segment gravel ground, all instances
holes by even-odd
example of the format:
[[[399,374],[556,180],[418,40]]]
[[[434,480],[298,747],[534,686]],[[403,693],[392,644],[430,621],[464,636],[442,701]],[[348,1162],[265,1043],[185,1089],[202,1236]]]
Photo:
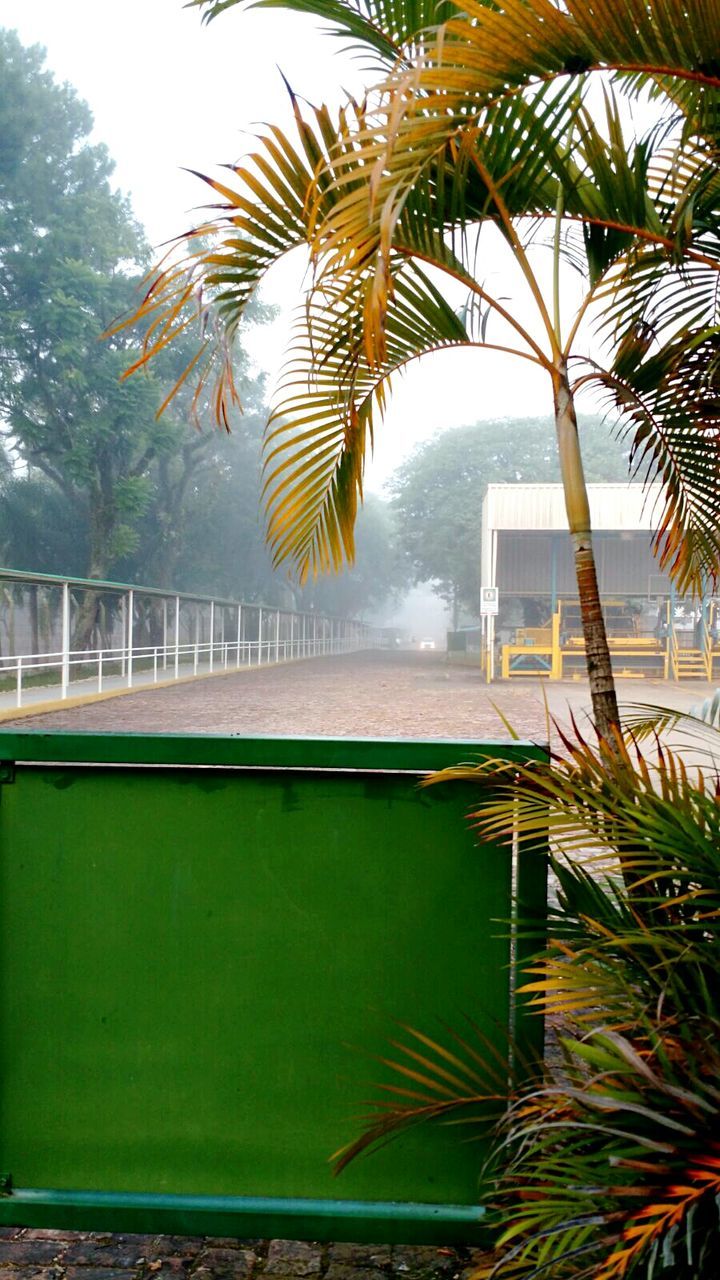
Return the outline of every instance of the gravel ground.
[[[507,738],[507,732],[493,706],[494,700],[522,736],[543,742],[547,738],[542,693],[536,681],[489,690],[478,669],[448,665],[442,653],[370,652],[362,654],[314,659],[208,678],[174,686],[129,694],[99,702],[4,723],[4,727],[98,731],[199,732],[249,734],[289,734],[335,736],[445,737],[462,739]]]

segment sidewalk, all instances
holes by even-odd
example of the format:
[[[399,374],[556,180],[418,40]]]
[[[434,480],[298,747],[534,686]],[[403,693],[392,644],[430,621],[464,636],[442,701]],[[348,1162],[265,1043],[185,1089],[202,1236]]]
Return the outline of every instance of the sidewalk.
[[[468,1280],[482,1255],[476,1250],[429,1247],[374,1246],[340,1243],[323,1245],[300,1242],[140,1235],[119,1235],[6,1228],[0,1230],[0,1280],[185,1280],[303,1280]]]
[[[18,708],[16,689],[0,692],[0,719],[6,719],[13,713],[20,717],[27,711],[41,706],[45,710],[59,710],[72,707],[83,702],[101,700],[109,696],[124,694],[129,691],[139,691],[166,687],[209,676],[228,673],[238,674],[250,668],[243,666],[237,667],[233,665],[226,667],[216,662],[212,671],[207,662],[199,662],[196,670],[191,662],[178,665],[179,675],[175,679],[173,662],[168,662],[166,669],[159,663],[157,670],[134,670],[130,686],[127,674],[103,675],[101,688],[97,676],[73,680],[69,686],[67,699],[62,698],[60,684],[34,685],[22,684],[22,705]]]

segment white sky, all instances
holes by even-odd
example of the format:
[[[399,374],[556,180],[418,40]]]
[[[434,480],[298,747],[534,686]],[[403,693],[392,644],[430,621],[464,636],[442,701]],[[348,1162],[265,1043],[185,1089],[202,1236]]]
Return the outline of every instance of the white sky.
[[[339,101],[339,87],[359,88],[359,67],[339,53],[341,42],[322,35],[307,18],[278,10],[258,12],[233,10],[204,27],[196,9],[184,10],[181,0],[0,0],[0,25],[16,29],[24,44],[41,43],[47,48],[47,64],[58,80],[68,80],[89,104],[95,117],[95,138],[106,143],[116,163],[116,183],[131,196],[136,214],[154,243],[159,243],[191,225],[190,210],[208,197],[202,184],[181,171],[183,166],[211,173],[214,164],[234,161],[250,147],[253,129],[260,121],[289,122],[288,103],[277,67],[281,67],[296,91],[315,101]],[[376,442],[375,458],[368,475],[368,488],[377,488],[416,443],[446,427],[498,417],[551,413],[548,377],[526,362],[486,353],[452,352],[417,363],[395,386],[391,407]],[[278,366],[287,332],[289,310],[298,298],[299,274],[289,262],[269,278],[263,297],[284,306],[285,316],[256,342],[253,354],[272,376]],[[496,248],[491,249],[482,279],[504,281]],[[514,286],[501,282],[499,291],[507,295]]]

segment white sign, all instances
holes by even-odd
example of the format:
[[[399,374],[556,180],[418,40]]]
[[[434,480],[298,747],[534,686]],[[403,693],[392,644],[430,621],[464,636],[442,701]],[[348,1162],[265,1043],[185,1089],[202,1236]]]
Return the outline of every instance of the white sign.
[[[498,614],[499,600],[499,592],[497,587],[481,588],[480,611],[481,616],[494,616]]]

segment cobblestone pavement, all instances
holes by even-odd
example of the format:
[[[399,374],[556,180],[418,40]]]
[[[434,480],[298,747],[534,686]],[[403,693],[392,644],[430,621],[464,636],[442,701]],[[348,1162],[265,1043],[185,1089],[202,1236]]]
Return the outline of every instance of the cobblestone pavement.
[[[0,1280],[185,1280],[263,1280],[391,1280],[468,1280],[481,1255],[478,1251],[421,1246],[409,1247],[336,1243],[325,1245],[300,1242],[138,1235],[122,1235],[2,1228],[0,1232]]]
[[[353,736],[504,738],[508,735],[492,702],[497,700],[511,723],[526,737],[546,739],[545,714],[538,682],[489,690],[478,668],[449,665],[439,652],[377,652],[322,658],[258,668],[128,695],[4,723],[4,727],[98,731],[146,731]]]

